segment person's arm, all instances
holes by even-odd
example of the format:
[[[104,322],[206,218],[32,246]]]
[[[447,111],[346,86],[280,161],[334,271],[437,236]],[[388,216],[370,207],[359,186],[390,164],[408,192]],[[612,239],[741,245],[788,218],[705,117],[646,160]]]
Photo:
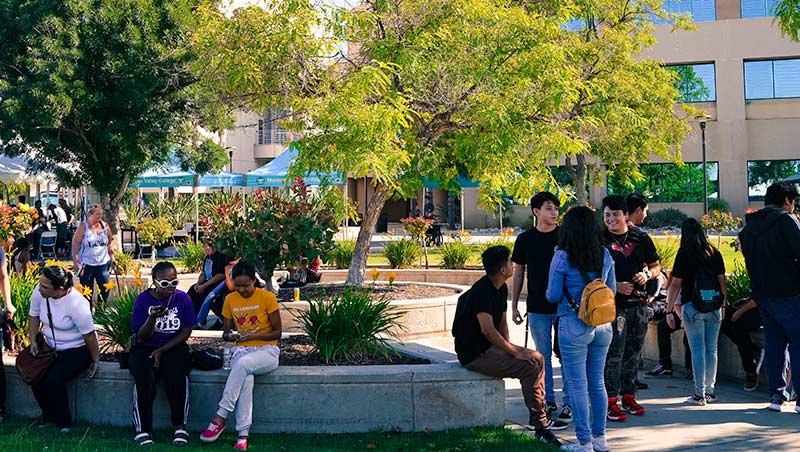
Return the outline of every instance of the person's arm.
[[[114,237],[111,232],[110,225],[106,223],[105,227],[107,235],[109,239],[108,248],[108,252],[111,264],[116,264],[116,259],[115,261],[114,255],[115,251],[114,250],[115,242]]]
[[[195,290],[199,292],[204,292],[208,287],[214,288],[221,282],[225,280],[225,273],[220,273],[212,276],[212,278],[202,283],[197,284]]]
[[[73,237],[72,244],[73,264],[77,272],[80,266],[79,259],[80,246],[85,230],[85,223],[80,223]]]
[[[503,315],[500,322],[499,331],[504,338],[505,340],[510,342],[509,330],[506,316],[504,315]]]
[[[482,334],[486,337],[489,342],[515,358],[531,362],[534,362],[533,351],[516,346],[510,343],[494,326],[491,314],[484,312],[479,312],[477,316],[480,326]],[[507,313],[503,312],[502,316],[504,319]]]
[[[618,289],[617,284],[615,270],[615,263],[609,252],[606,249],[604,252],[604,265],[605,277],[604,277],[606,285],[610,288],[615,295],[616,295]]]
[[[565,258],[565,252],[557,251],[554,255],[551,262],[548,280],[548,284],[545,295],[547,300],[552,303],[560,303],[564,295],[563,290],[565,277],[565,273],[562,264]]]
[[[269,319],[272,326],[272,331],[262,334],[252,333],[248,333],[241,336],[237,341],[252,341],[250,340],[269,341],[281,339],[282,331],[282,325],[279,310],[276,310],[268,314]]]
[[[157,319],[166,315],[167,315],[168,311],[167,309],[160,309],[158,310],[153,310],[147,317],[145,321],[136,331],[136,335],[139,339],[143,340],[147,340],[151,338],[154,332],[155,323]],[[143,307],[139,309],[144,309]]]
[[[524,281],[525,275],[525,265],[514,263],[513,267],[512,292],[512,321],[516,324],[520,324],[524,321],[518,309],[519,299]]]
[[[32,355],[34,356],[38,355],[38,344],[36,341],[36,336],[38,335],[41,325],[39,316],[29,315],[29,329],[28,336]]]
[[[87,380],[92,379],[95,375],[98,369],[99,365],[99,345],[97,337],[94,331],[86,334],[83,334],[83,338],[92,359],[92,363],[89,368],[87,372]]]
[[[746,303],[745,303],[737,309],[731,315],[731,321],[736,322],[746,313],[751,310],[757,308],[756,301],[751,297],[749,297]]]
[[[672,275],[668,288],[667,295],[667,306],[666,310],[667,314],[666,318],[667,322],[671,329],[675,329],[675,320],[673,316],[670,316],[670,313],[674,313],[678,318],[682,318],[682,309],[681,304],[677,303],[676,301],[682,289],[682,278]]]
[[[10,291],[10,279],[8,274],[6,262],[0,265],[0,291],[2,295],[5,305],[6,313],[10,315],[14,314],[16,310],[13,304]]]

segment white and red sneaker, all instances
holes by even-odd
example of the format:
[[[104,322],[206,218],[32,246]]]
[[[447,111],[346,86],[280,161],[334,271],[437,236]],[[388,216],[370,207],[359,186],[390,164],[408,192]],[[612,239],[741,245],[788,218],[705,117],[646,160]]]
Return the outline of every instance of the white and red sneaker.
[[[239,450],[247,450],[248,448],[248,438],[246,437],[239,437],[236,442],[234,446],[234,449]]]
[[[225,429],[225,424],[224,420],[220,425],[212,421],[205,430],[201,434],[199,439],[203,442],[210,443],[216,441]]]

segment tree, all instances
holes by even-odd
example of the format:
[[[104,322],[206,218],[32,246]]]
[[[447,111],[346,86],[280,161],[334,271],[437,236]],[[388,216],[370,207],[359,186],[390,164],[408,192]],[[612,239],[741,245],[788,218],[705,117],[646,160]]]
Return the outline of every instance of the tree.
[[[566,105],[575,105],[579,96],[569,72],[565,70],[566,48],[559,42],[561,17],[541,14],[530,5],[489,0],[369,0],[353,11],[334,8],[319,12],[302,2],[277,0],[266,9],[242,8],[227,16],[211,7],[200,11],[205,16],[194,43],[204,60],[200,66],[207,83],[231,102],[261,112],[274,105],[294,111],[297,121],[284,121],[284,126],[305,134],[298,140],[299,157],[293,171],[300,175],[310,170],[347,172],[354,177],[371,176],[375,187],[363,219],[347,281],[353,284],[362,284],[371,237],[381,210],[389,196],[411,197],[421,189],[424,177],[438,180],[443,188],[458,190],[457,175],[480,180],[483,202],[497,204],[501,192],[520,199],[553,182],[545,163],[575,147],[570,138],[555,126]],[[335,52],[342,42],[350,43],[350,50]]]
[[[578,0],[559,4],[560,11],[571,16],[572,21],[562,29],[561,44],[569,49],[567,66],[578,78],[578,94],[559,122],[559,127],[574,143],[564,161],[575,186],[578,204],[587,202],[586,181],[590,173],[599,173],[601,165],[606,165],[624,179],[641,179],[638,163],[649,161],[651,153],[671,161],[680,160],[680,146],[689,130],[686,118],[695,116],[696,112],[689,106],[674,107],[680,94],[675,84],[679,81],[675,73],[663,67],[662,63],[640,56],[644,50],[654,44],[652,17],[659,17],[680,27],[687,27],[688,17],[666,13],[660,0],[633,0],[622,2],[614,0]]]
[[[800,172],[800,161],[796,160],[768,160],[766,161],[752,161],[748,162],[748,186],[752,187],[760,185],[767,185],[784,179]]]
[[[782,0],[775,2],[774,8],[771,12],[775,14],[777,20],[779,20],[781,29],[784,35],[795,41],[799,40],[798,32],[800,29],[800,0]]]
[[[198,89],[197,79],[188,69],[195,57],[187,48],[193,21],[192,11],[200,0],[179,0],[168,2],[149,0],[45,0],[34,4],[18,0],[3,0],[0,4],[0,34],[4,37],[0,50],[0,152],[11,156],[25,155],[34,170],[50,171],[67,186],[91,185],[101,196],[107,221],[117,230],[119,205],[131,180],[150,166],[167,162],[174,145],[195,146],[201,143],[193,125],[208,124],[213,131],[231,119],[224,109],[205,102],[209,96]]]
[[[698,77],[693,67],[689,65],[679,65],[666,68],[676,73],[677,77],[675,85],[680,94],[679,102],[699,102],[706,101],[710,95],[710,91],[701,78]]]

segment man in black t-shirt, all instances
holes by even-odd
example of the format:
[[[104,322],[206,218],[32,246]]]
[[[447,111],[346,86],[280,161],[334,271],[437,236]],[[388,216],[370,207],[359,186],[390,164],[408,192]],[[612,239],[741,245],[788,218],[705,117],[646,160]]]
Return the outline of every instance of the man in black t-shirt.
[[[604,233],[604,240],[615,263],[615,272],[617,284],[616,304],[617,318],[612,324],[613,338],[606,358],[605,383],[609,398],[608,421],[624,421],[627,417],[623,410],[635,415],[642,415],[646,411],[635,400],[636,389],[635,382],[638,371],[640,356],[647,330],[647,324],[645,284],[660,273],[659,257],[651,238],[637,228],[628,228],[628,215],[626,199],[621,196],[608,196],[602,201],[604,220],[607,229]],[[620,393],[622,395],[622,411],[617,404]]]
[[[458,361],[466,368],[492,377],[520,379],[525,404],[529,411],[529,422],[527,427],[534,430],[537,438],[554,445],[561,445],[550,429],[566,429],[566,424],[548,420],[545,408],[543,356],[539,353],[510,343],[508,326],[506,318],[508,291],[506,283],[513,273],[508,248],[501,246],[493,246],[484,251],[481,257],[486,274],[459,298],[452,329]]]
[[[225,267],[228,263],[228,258],[222,253],[218,251],[210,240],[204,240],[203,245],[203,249],[206,255],[203,268],[198,278],[198,282],[190,287],[187,292],[192,300],[196,312],[199,312],[201,306],[207,295],[221,283],[225,281]]]
[[[553,413],[557,408],[555,398],[552,358],[553,350],[560,357],[557,345],[557,320],[556,313],[558,305],[547,301],[545,294],[547,289],[550,266],[558,241],[558,231],[559,201],[551,192],[540,192],[531,198],[531,210],[537,221],[536,227],[521,234],[517,237],[511,259],[514,264],[514,273],[512,281],[512,320],[519,325],[524,321],[518,309],[518,305],[524,279],[527,272],[527,290],[526,311],[535,348],[543,355],[545,375],[545,398],[548,412]],[[557,419],[567,422],[572,420],[570,404],[567,392],[564,390],[564,405]]]

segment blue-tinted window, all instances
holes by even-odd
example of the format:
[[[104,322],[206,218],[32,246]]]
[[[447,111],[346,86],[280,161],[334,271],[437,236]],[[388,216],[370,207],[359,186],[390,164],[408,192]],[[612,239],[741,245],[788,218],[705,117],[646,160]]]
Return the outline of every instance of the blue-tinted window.
[[[669,69],[675,72],[678,76],[676,86],[680,92],[680,96],[679,101],[684,103],[697,102],[712,102],[716,100],[715,77],[715,67],[714,63],[708,63],[706,64],[684,65],[668,66]]]
[[[666,163],[640,164],[639,169],[644,177],[642,180],[633,182],[633,187],[623,184],[620,177],[612,173],[607,180],[609,194],[627,195],[633,191],[643,194],[650,202],[664,203],[673,202],[703,202],[703,178],[702,163],[694,162],[681,165]],[[719,191],[719,169],[718,162],[707,162],[706,171],[708,184],[707,193],[709,198],[717,198]]]
[[[785,60],[747,61],[744,64],[745,90],[745,100],[780,98],[800,98],[800,59],[787,59]]]
[[[690,13],[694,22],[716,21],[716,4],[715,0],[665,0],[663,4],[664,10],[669,13]],[[657,18],[653,18],[655,23],[663,23],[665,22]]]
[[[774,9],[778,0],[741,0],[741,18],[753,18],[774,16]]]

